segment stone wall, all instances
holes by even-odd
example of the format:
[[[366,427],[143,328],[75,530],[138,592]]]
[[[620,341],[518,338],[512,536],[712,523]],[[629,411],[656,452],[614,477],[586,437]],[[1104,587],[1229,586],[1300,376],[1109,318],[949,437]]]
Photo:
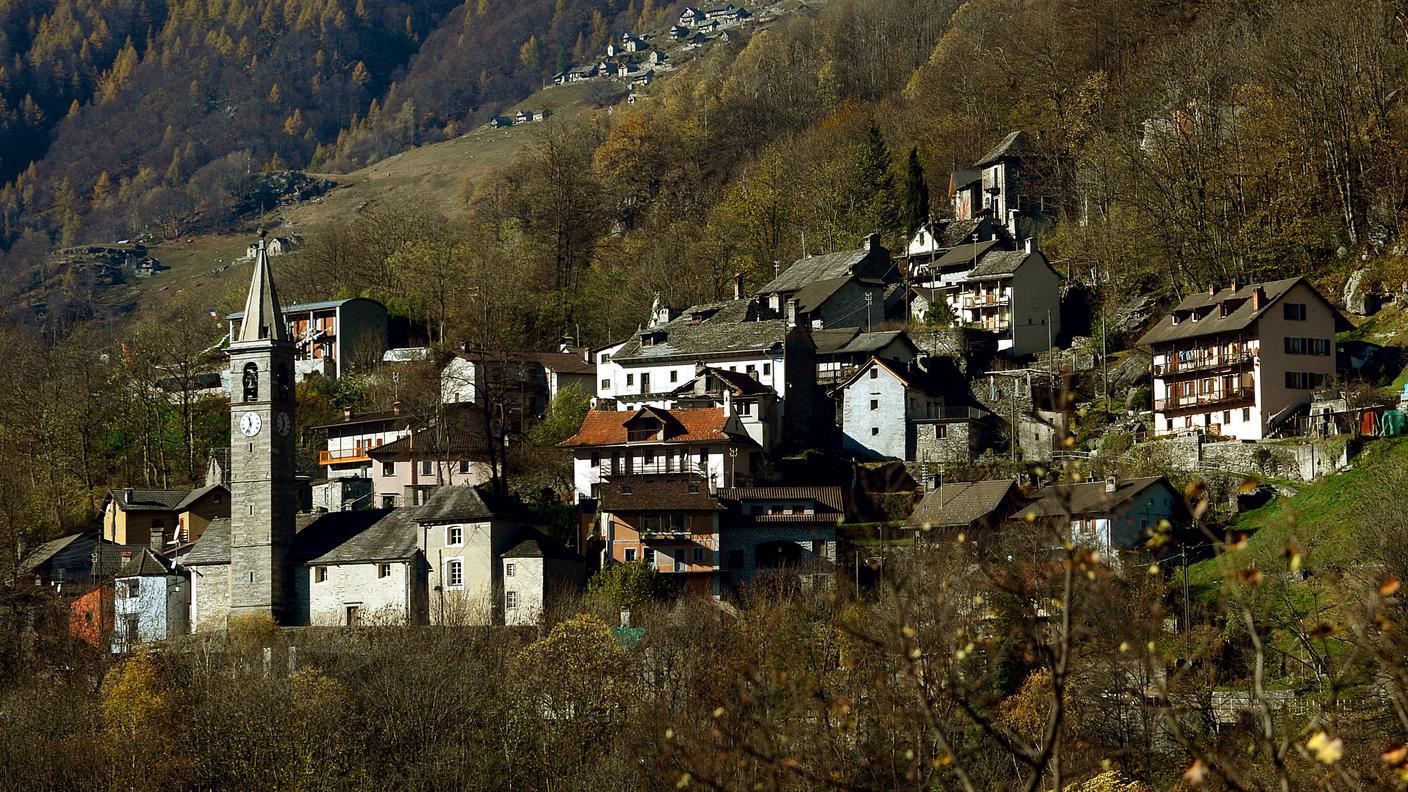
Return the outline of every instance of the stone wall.
[[[981,424],[975,421],[943,422],[914,422],[915,442],[914,461],[936,464],[944,468],[969,464],[982,449],[983,432]],[[943,427],[945,437],[938,437],[939,427]]]
[[[790,527],[783,525],[765,527],[741,527],[722,531],[720,553],[726,565],[725,572],[734,584],[746,582],[757,572],[757,548],[761,545],[773,542],[795,542],[802,550],[800,564],[804,568],[814,564],[834,563],[837,557],[837,543],[833,532],[812,527]],[[741,553],[743,564],[739,566],[732,563],[735,553]]]
[[[1202,435],[1191,434],[1183,436],[1160,439],[1141,444],[1131,452],[1157,456],[1175,470],[1190,471],[1216,471],[1300,481],[1312,481],[1345,468],[1357,451],[1357,444],[1342,438],[1328,438],[1289,444],[1284,442],[1224,441],[1206,441]]]

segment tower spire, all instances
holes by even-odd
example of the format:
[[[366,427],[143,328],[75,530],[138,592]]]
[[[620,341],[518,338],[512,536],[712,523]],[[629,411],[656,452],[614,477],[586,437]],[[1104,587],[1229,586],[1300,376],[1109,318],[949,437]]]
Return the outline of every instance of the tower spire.
[[[244,315],[236,343],[266,340],[289,342],[290,338],[286,327],[270,270],[264,237],[266,232],[261,231],[256,254],[252,279],[244,310]]]

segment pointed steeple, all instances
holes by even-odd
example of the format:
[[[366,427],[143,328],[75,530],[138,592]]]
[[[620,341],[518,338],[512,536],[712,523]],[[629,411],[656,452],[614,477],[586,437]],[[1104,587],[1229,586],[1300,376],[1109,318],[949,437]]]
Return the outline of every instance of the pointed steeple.
[[[290,339],[270,271],[263,232],[262,231],[256,253],[251,284],[245,305],[243,319],[235,343],[254,342],[264,340],[288,342]]]

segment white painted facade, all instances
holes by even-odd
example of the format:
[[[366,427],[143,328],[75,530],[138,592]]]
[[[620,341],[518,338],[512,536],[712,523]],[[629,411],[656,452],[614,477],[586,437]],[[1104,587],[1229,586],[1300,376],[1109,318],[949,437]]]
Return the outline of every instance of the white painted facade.
[[[112,649],[114,653],[129,651],[139,645],[166,640],[189,633],[190,595],[191,585],[182,575],[147,575],[117,578],[114,582],[114,625]]]
[[[619,446],[574,449],[574,483],[579,500],[594,497],[603,478],[618,475],[690,471],[702,474],[715,486],[732,486],[744,484],[752,468],[755,449],[739,447],[722,441],[693,443],[668,443],[642,442]],[[729,454],[732,448],[737,448],[737,454]]]
[[[413,579],[414,566],[419,558],[358,563],[338,564],[312,567],[310,574],[308,601],[309,605],[309,625],[314,626],[336,626],[399,625],[413,622],[415,613],[415,587]]]

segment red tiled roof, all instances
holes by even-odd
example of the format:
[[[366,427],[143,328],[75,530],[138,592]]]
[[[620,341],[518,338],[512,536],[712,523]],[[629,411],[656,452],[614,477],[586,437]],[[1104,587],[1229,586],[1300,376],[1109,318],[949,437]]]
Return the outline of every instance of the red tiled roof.
[[[682,443],[716,441],[734,441],[740,439],[726,432],[727,421],[722,408],[695,408],[667,410],[647,407],[636,411],[611,411],[589,410],[579,431],[572,437],[562,443],[562,447],[574,447],[623,444],[627,442],[627,423],[641,413],[650,413],[662,419],[665,424],[664,440],[653,442]]]

